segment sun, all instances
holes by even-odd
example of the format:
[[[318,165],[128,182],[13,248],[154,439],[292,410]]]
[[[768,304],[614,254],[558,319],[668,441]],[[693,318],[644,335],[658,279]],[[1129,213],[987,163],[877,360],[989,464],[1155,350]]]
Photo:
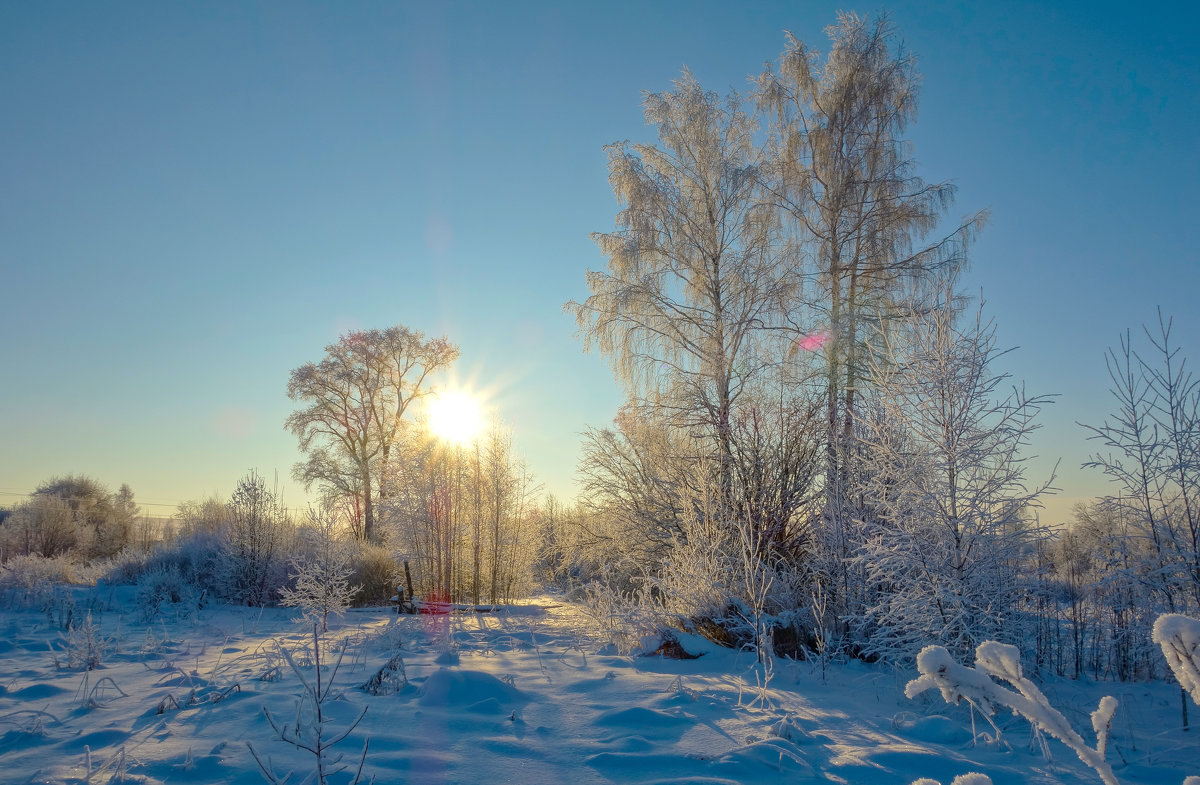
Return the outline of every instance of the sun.
[[[427,413],[429,425],[432,433],[443,440],[459,444],[470,443],[481,428],[482,420],[479,401],[464,392],[451,390],[429,399],[427,403]]]

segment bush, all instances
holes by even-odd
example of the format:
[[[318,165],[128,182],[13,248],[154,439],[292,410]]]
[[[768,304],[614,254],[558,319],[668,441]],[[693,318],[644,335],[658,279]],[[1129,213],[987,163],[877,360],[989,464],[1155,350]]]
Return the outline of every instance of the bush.
[[[386,548],[376,545],[366,543],[359,545],[358,550],[350,559],[354,570],[349,582],[360,587],[354,598],[355,606],[388,604],[396,593],[400,571],[394,558]]]
[[[146,552],[135,546],[131,546],[123,549],[112,557],[99,564],[93,565],[99,569],[103,580],[111,584],[124,585],[136,584],[140,578],[147,570],[146,566],[148,561],[155,556],[156,551]]]
[[[0,567],[0,587],[32,590],[47,583],[61,583],[76,584],[86,582],[78,565],[67,556],[44,557],[37,555],[14,556]]]
[[[56,585],[94,583],[81,567],[65,555],[48,558],[36,555],[14,556],[0,567],[0,591],[8,605],[31,607],[43,607],[54,597]]]
[[[78,520],[67,501],[53,496],[34,496],[29,502],[19,505],[0,530],[0,545],[5,553],[14,553],[47,557],[55,557],[73,550],[84,551],[90,544],[88,527]]]
[[[173,606],[177,616],[186,617],[201,606],[203,593],[173,565],[167,565],[152,571],[144,572],[138,580],[135,595],[135,603],[143,618],[148,621],[157,617],[169,606]]]
[[[143,574],[174,569],[182,578],[202,592],[212,596],[224,596],[221,584],[221,568],[224,549],[224,539],[219,531],[198,530],[150,554],[143,563],[141,573],[136,576],[135,581],[140,579]]]
[[[93,621],[90,611],[83,624],[72,626],[67,630],[67,654],[69,668],[81,668],[89,671],[100,667],[105,655],[112,645],[111,641],[102,635],[98,624]]]
[[[277,599],[279,591],[288,581],[286,565],[285,542],[294,531],[294,525],[279,501],[278,488],[268,488],[263,477],[252,471],[238,483],[227,507],[229,519],[222,563],[223,585],[226,594],[232,601],[251,606],[260,606],[272,603]]]

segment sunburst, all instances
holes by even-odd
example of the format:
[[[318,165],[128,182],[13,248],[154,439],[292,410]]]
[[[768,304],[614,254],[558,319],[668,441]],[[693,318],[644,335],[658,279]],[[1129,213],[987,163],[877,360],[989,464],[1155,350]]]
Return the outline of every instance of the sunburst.
[[[439,438],[452,443],[463,444],[471,442],[483,426],[480,402],[467,393],[457,390],[449,390],[427,400],[426,404],[428,421],[431,432]]]

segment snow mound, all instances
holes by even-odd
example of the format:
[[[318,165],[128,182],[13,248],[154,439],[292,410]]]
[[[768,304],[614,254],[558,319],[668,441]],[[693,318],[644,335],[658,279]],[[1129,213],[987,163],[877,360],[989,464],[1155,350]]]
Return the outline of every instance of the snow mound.
[[[901,720],[896,722],[897,731],[906,738],[918,741],[937,744],[955,745],[964,744],[971,740],[970,732],[966,728],[961,721],[954,721],[947,717],[939,715]]]
[[[776,738],[758,742],[733,751],[721,757],[714,767],[718,771],[745,778],[748,782],[754,774],[766,781],[782,775],[786,777],[811,776],[815,774],[813,768],[801,755],[795,746],[782,739]]]
[[[30,701],[47,699],[67,693],[68,689],[49,683],[41,683],[32,685],[9,693],[8,697],[12,698],[19,701]]]
[[[631,708],[605,711],[595,720],[595,724],[600,726],[633,729],[644,729],[682,724],[690,722],[686,718],[643,707],[633,707]]]
[[[479,707],[485,711],[493,706],[488,701],[494,701],[495,705],[524,702],[528,700],[520,690],[485,672],[468,670],[451,670],[443,668],[435,672],[428,677],[418,692],[418,702],[424,706],[437,706],[451,708],[462,708]]]

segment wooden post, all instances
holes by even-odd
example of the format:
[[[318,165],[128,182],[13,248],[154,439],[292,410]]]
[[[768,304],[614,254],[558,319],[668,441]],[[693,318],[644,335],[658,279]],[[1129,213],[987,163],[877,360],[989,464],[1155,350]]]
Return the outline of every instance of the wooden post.
[[[404,570],[408,594],[411,603],[415,601],[415,595],[408,560],[404,560]]]

